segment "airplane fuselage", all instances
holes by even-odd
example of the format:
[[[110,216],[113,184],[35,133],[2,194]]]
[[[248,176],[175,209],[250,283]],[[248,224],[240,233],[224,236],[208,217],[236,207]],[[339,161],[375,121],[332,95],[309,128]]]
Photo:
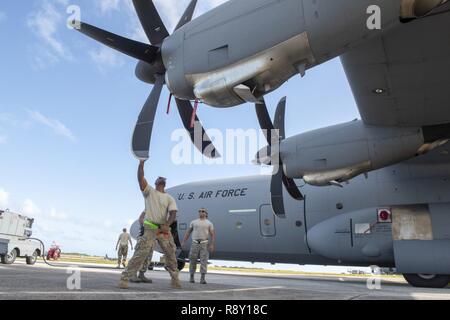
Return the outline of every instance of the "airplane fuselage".
[[[269,187],[271,177],[265,176],[248,177],[188,184],[173,188],[169,191],[176,199],[179,207],[178,226],[182,238],[191,221],[197,218],[198,207],[206,207],[209,211],[209,219],[215,224],[217,232],[217,244],[212,259],[276,263],[365,266],[375,265],[392,267],[396,265],[394,242],[404,240],[436,240],[448,238],[450,221],[450,165],[443,162],[428,164],[413,160],[372,172],[367,177],[359,176],[343,187],[316,187],[304,185],[301,189],[306,201],[294,201],[285,193],[286,219],[277,218],[272,212]],[[379,221],[379,212],[386,208],[393,214],[387,221]],[[437,273],[431,267],[426,273]]]

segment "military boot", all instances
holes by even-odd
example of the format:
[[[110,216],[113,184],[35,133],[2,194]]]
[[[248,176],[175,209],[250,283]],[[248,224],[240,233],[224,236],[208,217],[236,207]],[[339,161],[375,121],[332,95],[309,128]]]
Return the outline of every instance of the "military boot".
[[[195,283],[195,281],[194,274],[190,274],[190,283]]]
[[[132,276],[129,280],[129,282],[136,283],[141,283],[142,281],[139,277],[135,276]]]
[[[140,281],[141,279],[141,282],[151,284],[152,282],[152,280],[146,277],[145,278],[145,273],[143,272],[139,272],[139,276],[138,277]]]
[[[177,278],[176,280],[172,279],[171,282],[171,287],[175,289],[181,289],[182,287],[180,282]]]
[[[127,280],[123,280],[121,279],[118,285],[119,288],[122,289],[129,289],[128,281]]]
[[[206,279],[205,281],[205,276],[207,275],[203,274],[202,273],[200,283],[203,284],[207,284]]]

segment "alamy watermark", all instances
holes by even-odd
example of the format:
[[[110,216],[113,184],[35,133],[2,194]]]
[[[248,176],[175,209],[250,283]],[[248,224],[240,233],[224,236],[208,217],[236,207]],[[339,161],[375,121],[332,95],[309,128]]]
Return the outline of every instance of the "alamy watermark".
[[[183,127],[172,132],[171,141],[175,143],[171,151],[171,160],[174,165],[241,165],[254,164],[278,166],[279,161],[280,143],[278,130],[236,129],[228,129],[224,131],[217,129],[208,129],[203,136],[201,126],[197,123],[194,130],[194,140],[193,142]],[[209,157],[203,155],[195,150],[195,146],[207,145],[210,138],[212,143],[209,147],[205,149],[204,154],[211,156]],[[212,157],[213,145],[220,157]],[[268,147],[267,139],[271,139],[271,147]]]
[[[66,286],[69,291],[80,290],[81,290],[81,271],[79,267],[75,266],[69,266],[71,267],[67,268],[66,273],[70,275],[68,277],[66,282]]]
[[[373,265],[369,267],[370,268],[372,272],[372,276],[371,277],[367,279],[367,288],[370,290],[381,290],[381,269],[379,266]]]
[[[369,16],[366,24],[368,29],[371,30],[381,30],[381,8],[377,5],[372,5],[368,7],[366,12]]]
[[[66,13],[69,15],[67,19],[67,27],[70,29],[75,29],[79,30],[81,27],[81,22],[80,24],[81,18],[81,9],[79,6],[75,5],[71,5],[67,7]]]

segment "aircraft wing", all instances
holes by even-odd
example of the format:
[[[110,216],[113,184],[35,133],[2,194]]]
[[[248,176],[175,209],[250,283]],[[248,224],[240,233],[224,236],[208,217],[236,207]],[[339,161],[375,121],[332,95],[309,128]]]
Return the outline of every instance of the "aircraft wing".
[[[407,23],[393,30],[387,31],[375,39],[342,56],[341,59],[352,89],[363,121],[368,124],[375,125],[404,126],[419,126],[450,123],[450,11]],[[449,10],[450,6],[446,4],[441,10]]]

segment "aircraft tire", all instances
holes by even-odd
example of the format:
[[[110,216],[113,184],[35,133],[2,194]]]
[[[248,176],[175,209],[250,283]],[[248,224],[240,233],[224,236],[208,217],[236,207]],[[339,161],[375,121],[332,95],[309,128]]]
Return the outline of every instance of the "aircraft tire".
[[[450,281],[450,275],[442,275],[410,274],[403,274],[403,276],[408,283],[414,287],[429,288],[446,288]]]

